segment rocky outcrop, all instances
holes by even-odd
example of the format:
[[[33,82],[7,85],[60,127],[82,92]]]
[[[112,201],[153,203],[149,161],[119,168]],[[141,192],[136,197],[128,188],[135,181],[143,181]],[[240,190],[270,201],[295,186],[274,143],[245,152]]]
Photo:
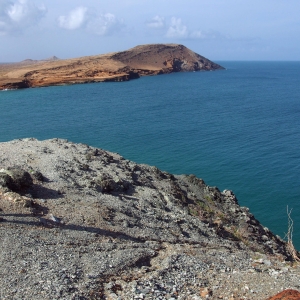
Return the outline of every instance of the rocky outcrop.
[[[26,80],[24,80],[18,81],[18,80],[14,82],[7,81],[9,82],[2,82],[2,85],[0,86],[0,90],[14,90],[19,89],[28,88],[30,87],[30,83]]]
[[[190,50],[183,45],[173,44],[155,44],[151,45],[144,45],[135,47],[126,51],[102,55],[85,57],[66,60],[61,60],[54,57],[47,60],[38,61],[28,59],[20,63],[8,64],[0,64],[0,90],[57,85],[97,82],[114,81],[126,81],[138,78],[141,76],[165,74],[175,72],[206,71],[221,70],[223,67]]]
[[[13,191],[20,191],[23,189],[29,188],[33,183],[33,181],[29,173],[21,169],[15,168],[10,168],[6,169],[1,169],[0,172],[0,187],[1,187],[5,189],[9,189]]]
[[[269,298],[268,300],[299,300],[300,298],[300,292],[295,290],[288,289],[274,296]]]
[[[1,296],[5,299],[210,299],[265,299],[287,287],[299,289],[300,269],[292,260],[284,241],[262,225],[250,212],[248,208],[240,206],[233,192],[229,190],[221,192],[218,188],[209,186],[201,179],[193,175],[173,175],[152,166],[134,163],[116,154],[82,144],[76,144],[60,139],[41,141],[34,139],[23,139],[0,144],[0,200],[1,216],[0,220],[1,262],[0,266],[1,282]]]

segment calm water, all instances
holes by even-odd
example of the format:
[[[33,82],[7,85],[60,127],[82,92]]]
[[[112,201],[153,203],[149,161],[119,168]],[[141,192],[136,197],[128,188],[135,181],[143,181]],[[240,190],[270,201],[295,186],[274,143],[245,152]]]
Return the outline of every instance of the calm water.
[[[127,158],[140,163],[147,163],[176,174],[194,174],[204,179],[207,184],[224,189],[232,189],[236,194],[241,205],[248,206],[258,219],[266,226],[283,237],[287,229],[286,206],[293,208],[294,230],[294,244],[300,248],[300,78],[300,62],[220,62],[228,70],[213,72],[181,73],[144,78],[124,83],[105,83],[30,89],[0,92],[0,142],[25,137],[35,137],[39,139],[58,137],[88,144],[118,153]]]

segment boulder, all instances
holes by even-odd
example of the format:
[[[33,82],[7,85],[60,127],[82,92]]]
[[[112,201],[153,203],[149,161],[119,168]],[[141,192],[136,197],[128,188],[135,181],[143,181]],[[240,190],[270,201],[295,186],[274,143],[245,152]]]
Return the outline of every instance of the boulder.
[[[8,169],[1,169],[0,172],[0,186],[4,188],[7,188],[13,191],[19,191],[23,189],[29,188],[33,183],[33,181],[30,175],[27,171],[20,169],[15,168],[12,168]]]
[[[12,179],[7,173],[3,172],[2,171],[4,170],[0,170],[0,187],[4,188],[5,189],[9,189],[13,184]]]

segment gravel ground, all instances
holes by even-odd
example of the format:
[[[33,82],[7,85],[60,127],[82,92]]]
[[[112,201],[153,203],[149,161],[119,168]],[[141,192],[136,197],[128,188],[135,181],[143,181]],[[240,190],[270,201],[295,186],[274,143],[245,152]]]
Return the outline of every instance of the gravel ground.
[[[118,154],[59,139],[40,141],[33,139],[23,139],[0,144],[0,240],[1,245],[0,268],[0,299],[198,299],[265,299],[287,288],[300,290],[300,268],[293,261],[284,241],[259,223],[246,207],[240,207],[233,192],[226,190],[221,192],[215,187],[208,187],[204,181],[192,175],[176,176],[147,165],[140,165],[125,159]]]

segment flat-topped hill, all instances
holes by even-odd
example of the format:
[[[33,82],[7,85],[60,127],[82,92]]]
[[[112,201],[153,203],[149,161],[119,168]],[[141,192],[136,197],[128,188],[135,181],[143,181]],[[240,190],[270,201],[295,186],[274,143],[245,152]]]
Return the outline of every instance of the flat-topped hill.
[[[222,69],[223,67],[194,52],[182,45],[174,44],[149,44],[135,47],[126,51],[63,60],[53,57],[50,59],[38,61],[37,60],[27,59],[19,63],[4,64],[0,64],[0,90],[32,87],[93,82],[112,81],[125,81],[147,75],[152,75],[165,74],[174,72],[197,71],[208,71]]]

